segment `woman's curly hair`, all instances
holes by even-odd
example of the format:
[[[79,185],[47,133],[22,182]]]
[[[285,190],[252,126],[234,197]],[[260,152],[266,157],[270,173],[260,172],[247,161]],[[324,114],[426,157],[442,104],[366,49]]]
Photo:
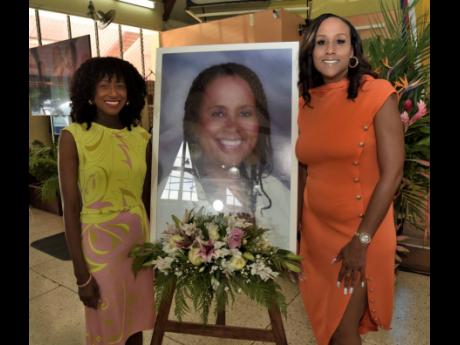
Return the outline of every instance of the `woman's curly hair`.
[[[140,123],[141,112],[145,104],[145,97],[147,92],[145,81],[134,66],[130,63],[124,60],[113,57],[96,57],[88,60],[81,64],[75,73],[72,79],[70,91],[72,121],[79,123],[87,122],[87,128],[90,129],[92,121],[96,118],[97,109],[95,105],[90,103],[94,98],[97,83],[107,76],[110,80],[114,77],[118,80],[123,79],[126,85],[127,91],[127,99],[130,103],[125,105],[118,115],[122,125],[130,130],[132,125],[136,126]]]
[[[358,89],[361,83],[362,75],[367,74],[376,78],[378,77],[365,57],[363,53],[362,41],[357,31],[351,23],[346,19],[330,13],[326,13],[319,16],[312,21],[307,28],[302,39],[299,56],[299,79],[298,84],[299,90],[306,104],[310,103],[311,97],[309,89],[323,85],[324,81],[322,76],[315,67],[313,61],[313,52],[315,45],[317,32],[322,22],[328,18],[334,17],[340,19],[349,27],[350,31],[351,43],[354,55],[358,60],[358,65],[354,68],[349,68],[347,76],[350,82],[348,89],[348,99],[354,100],[358,94]]]

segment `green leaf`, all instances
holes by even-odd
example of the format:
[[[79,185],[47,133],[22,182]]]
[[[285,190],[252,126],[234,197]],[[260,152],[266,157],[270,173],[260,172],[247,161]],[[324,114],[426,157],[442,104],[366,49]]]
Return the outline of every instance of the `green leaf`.
[[[171,215],[172,218],[174,222],[176,227],[179,228],[181,227],[182,223],[182,222],[177,216],[173,215]]]
[[[299,266],[289,262],[285,261],[282,262],[283,266],[289,270],[300,274],[301,270]]]

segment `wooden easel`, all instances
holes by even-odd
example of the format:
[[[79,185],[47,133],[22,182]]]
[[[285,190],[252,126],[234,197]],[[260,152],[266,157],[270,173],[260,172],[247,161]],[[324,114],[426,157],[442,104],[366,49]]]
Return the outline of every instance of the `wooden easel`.
[[[217,319],[215,325],[209,325],[194,323],[173,321],[168,319],[174,293],[175,285],[174,285],[158,312],[150,345],[162,345],[163,337],[165,332],[169,332],[199,335],[233,339],[256,340],[268,342],[273,342],[279,345],[287,345],[287,342],[280,312],[275,302],[268,310],[272,328],[268,330],[252,328],[228,326],[225,325],[225,311],[218,313]]]

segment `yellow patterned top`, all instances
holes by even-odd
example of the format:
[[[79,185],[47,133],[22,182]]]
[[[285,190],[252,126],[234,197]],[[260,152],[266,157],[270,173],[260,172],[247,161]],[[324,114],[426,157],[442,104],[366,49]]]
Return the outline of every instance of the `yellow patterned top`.
[[[142,126],[131,127],[131,131],[126,128],[120,129],[113,129],[93,122],[89,131],[86,124],[73,123],[64,129],[69,131],[74,137],[78,151],[79,165],[78,180],[82,201],[81,222],[88,224],[106,221],[114,217],[121,211],[129,211],[145,215],[145,210],[142,201],[142,195],[144,180],[146,172],[146,150],[150,135]]]

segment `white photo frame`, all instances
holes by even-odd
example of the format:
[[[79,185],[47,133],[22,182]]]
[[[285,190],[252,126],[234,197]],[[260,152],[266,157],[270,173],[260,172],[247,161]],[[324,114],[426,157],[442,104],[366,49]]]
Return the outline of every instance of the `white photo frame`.
[[[298,65],[298,42],[278,42],[274,43],[256,43],[194,46],[173,48],[158,48],[157,53],[152,150],[151,230],[151,241],[159,240],[168,223],[172,223],[171,214],[181,218],[186,209],[205,207],[205,211],[209,213],[247,211],[253,215],[258,225],[269,228],[268,238],[273,245],[296,252],[297,242],[297,203],[298,163],[294,150],[297,137],[298,92],[297,87]],[[266,97],[269,120],[270,135],[261,134],[264,127],[259,120],[258,144],[263,135],[272,146],[271,166],[261,175],[264,177],[254,179],[249,170],[239,165],[237,172],[241,178],[238,183],[253,187],[247,189],[234,187],[235,181],[198,173],[198,164],[194,157],[204,157],[205,147],[198,154],[190,149],[197,146],[184,141],[184,127],[199,125],[189,122],[184,122],[184,105],[192,83],[198,74],[209,67],[226,63],[235,63],[247,67],[256,74],[262,85]],[[231,150],[247,139],[231,138],[232,142],[224,140],[223,148]],[[216,198],[214,192],[221,190],[224,185],[225,195]],[[195,138],[201,143],[205,141],[203,132]],[[222,164],[228,176],[233,168]],[[200,170],[212,170],[210,166],[201,164]],[[243,190],[251,195],[247,198],[243,196]],[[215,162],[219,159],[208,159],[209,162]],[[250,199],[253,203],[243,202]]]

